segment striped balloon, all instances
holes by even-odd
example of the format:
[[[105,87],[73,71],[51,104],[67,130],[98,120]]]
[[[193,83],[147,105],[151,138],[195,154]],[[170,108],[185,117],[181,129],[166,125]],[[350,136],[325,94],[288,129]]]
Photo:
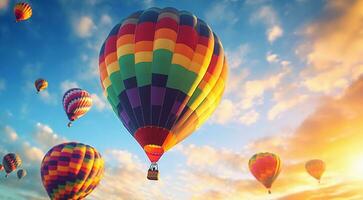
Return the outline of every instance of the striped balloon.
[[[266,152],[267,153],[260,153],[256,154],[250,158],[249,163],[249,168],[254,177],[260,182],[267,188],[269,193],[271,193],[271,187],[273,183],[278,176],[280,172],[281,168],[281,163],[280,158],[276,155],[275,154]]]
[[[312,159],[314,160],[309,160],[305,165],[306,171],[313,177],[318,180],[319,184],[320,182],[320,180],[324,172],[326,167],[324,161],[323,161],[319,159]]]
[[[216,108],[220,101],[225,87],[225,81],[227,74],[227,66],[223,48],[219,38],[214,34],[209,26],[203,21],[187,11],[180,11],[174,8],[152,8],[136,12],[123,20],[113,28],[102,46],[99,56],[99,68],[101,84],[105,95],[116,113],[123,124],[145,151],[151,162],[157,162],[164,152],[168,150],[191,134],[196,129],[203,124]]]
[[[27,171],[23,169],[21,169],[17,171],[17,175],[18,179],[21,179],[27,175]]]
[[[18,155],[14,153],[9,153],[9,154],[4,155],[2,163],[6,173],[6,178],[8,175],[8,174],[15,170],[20,166],[21,166],[22,161]]]
[[[69,128],[71,126],[71,122],[81,117],[87,113],[90,109],[92,105],[92,100],[90,94],[86,91],[79,88],[72,88],[65,93],[63,97],[63,107],[66,113],[68,118],[70,121],[68,124]]]
[[[81,143],[69,142],[70,143],[65,143],[55,146],[47,152],[41,163],[41,174],[42,182],[50,198],[56,200],[70,199],[75,200],[82,199],[92,192],[99,183],[103,175],[104,167],[104,162],[97,150],[90,146]]]
[[[23,2],[21,3],[17,3],[14,7],[14,14],[17,22],[29,19],[32,15],[32,9],[30,5],[27,3]]]
[[[36,88],[37,92],[39,92],[45,90],[48,86],[48,82],[44,79],[39,78],[39,79],[36,80],[34,84]]]

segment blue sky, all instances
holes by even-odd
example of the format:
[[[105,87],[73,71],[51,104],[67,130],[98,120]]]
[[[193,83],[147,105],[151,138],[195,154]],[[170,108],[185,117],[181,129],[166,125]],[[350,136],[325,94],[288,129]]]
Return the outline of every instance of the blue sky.
[[[0,0],[0,132],[2,136],[1,152],[16,151],[24,158],[24,167],[29,168],[30,174],[22,183],[0,178],[0,193],[15,199],[45,198],[38,174],[39,160],[51,146],[62,141],[77,141],[92,145],[102,153],[106,160],[106,175],[100,187],[90,199],[102,199],[100,194],[106,191],[110,198],[141,199],[156,197],[163,199],[203,199],[203,194],[209,195],[211,191],[217,191],[213,186],[192,190],[184,185],[194,179],[188,170],[196,172],[211,168],[222,169],[226,165],[229,170],[222,171],[217,178],[252,181],[247,172],[245,159],[257,151],[274,149],[284,137],[291,136],[315,110],[325,98],[340,98],[344,91],[363,71],[356,63],[361,60],[353,56],[362,50],[360,46],[352,50],[338,60],[330,60],[324,56],[324,41],[329,39],[336,20],[355,18],[348,14],[351,7],[339,1],[308,0],[282,1],[259,0],[185,1],[129,0],[122,1],[100,0],[55,0],[50,2],[28,1],[34,10],[31,20],[16,23],[12,11],[15,1]],[[198,130],[160,160],[161,182],[155,184],[144,181],[148,161],[143,151],[122,125],[103,96],[98,74],[98,52],[103,41],[113,26],[134,11],[147,8],[152,6],[163,7],[170,6],[191,12],[208,23],[221,40],[227,55],[229,66],[228,84],[221,104],[209,120]],[[68,122],[61,103],[63,92],[75,85],[87,90],[92,94],[94,105],[89,113],[74,123],[73,128],[66,128]],[[48,79],[49,87],[44,93],[36,94],[33,84],[38,77]],[[131,175],[124,172],[135,173],[135,188],[112,188],[113,183],[132,184]],[[327,57],[339,57],[340,44],[331,43],[331,51]],[[205,153],[216,157],[214,161],[197,157]],[[281,198],[285,195],[282,188],[275,198]],[[121,180],[111,177],[112,172],[119,175]],[[259,146],[262,140],[270,143]],[[171,188],[165,194],[163,188]],[[189,185],[202,184],[195,181]],[[220,179],[214,179],[217,186]],[[348,70],[339,71],[341,67]],[[236,169],[241,169],[240,175]],[[32,185],[33,180],[38,184]],[[30,151],[34,156],[28,155]]]

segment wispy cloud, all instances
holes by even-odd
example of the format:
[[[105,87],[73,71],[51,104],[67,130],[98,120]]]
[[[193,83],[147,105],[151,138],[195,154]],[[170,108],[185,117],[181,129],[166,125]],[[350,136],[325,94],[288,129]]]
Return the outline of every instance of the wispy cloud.
[[[78,88],[79,86],[79,84],[77,82],[68,80],[64,80],[66,81],[61,82],[60,87],[62,93],[64,93],[70,89],[73,88]]]
[[[277,39],[283,35],[283,30],[280,24],[280,21],[276,12],[271,6],[265,6],[267,5],[263,6],[258,10],[251,16],[251,22],[258,22],[263,23],[267,26],[266,35],[269,42],[272,43]]]
[[[74,22],[74,27],[75,31],[79,37],[84,38],[92,36],[93,32],[95,29],[96,28],[94,23],[91,17],[89,16],[83,16],[78,19],[78,20]]]
[[[205,14],[205,18],[207,22],[214,23],[218,23],[228,25],[232,25],[238,22],[239,20],[238,14],[234,12],[233,7],[232,8],[233,1],[225,0],[221,1],[217,1],[216,3],[212,3]]]
[[[0,11],[5,10],[7,9],[9,2],[9,0],[0,0]]]
[[[98,95],[94,93],[92,95],[91,93],[92,102],[94,106],[95,106],[98,111],[103,111],[106,107],[107,109],[108,101],[107,103],[103,95],[101,97]]]
[[[361,31],[361,23],[363,19],[363,1],[328,1],[323,16],[331,16],[320,19],[306,26],[303,33],[306,39],[296,50],[297,54],[307,61],[307,67],[301,72],[302,84],[311,91],[320,93],[331,94],[347,87],[351,81],[363,73],[363,67],[361,59],[363,48],[363,41]],[[339,16],[335,13],[341,13]]]

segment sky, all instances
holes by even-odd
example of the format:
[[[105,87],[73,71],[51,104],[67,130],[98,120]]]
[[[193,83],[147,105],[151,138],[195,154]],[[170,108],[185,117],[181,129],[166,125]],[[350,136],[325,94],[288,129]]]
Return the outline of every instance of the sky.
[[[28,1],[33,9],[33,17],[27,21],[16,23],[11,9],[17,1],[0,0],[0,156],[13,151],[21,156],[24,168],[29,175],[19,182],[14,173],[6,179],[0,174],[0,198],[12,200],[33,199],[48,199],[40,179],[40,163],[44,155],[52,146],[67,141],[76,141],[91,145],[100,151],[105,161],[105,174],[101,183],[87,199],[178,199],[207,200],[232,199],[321,200],[354,200],[363,199],[361,189],[363,182],[363,156],[361,148],[363,124],[363,23],[363,1],[343,0],[202,0],[198,1],[152,0],[126,0],[122,1],[100,0],[55,0],[50,2]],[[155,6],[160,8],[171,6],[181,10],[188,10],[207,22],[221,40],[228,60],[229,74],[225,93],[219,106],[206,123],[186,139],[164,155],[159,162],[160,180],[156,182],[145,179],[149,162],[144,152],[115,115],[103,95],[98,72],[98,53],[103,42],[112,27],[133,12]],[[282,162],[282,171],[272,188],[273,194],[268,195],[263,187],[248,171],[248,160],[254,153],[267,151],[278,154]],[[93,108],[70,128],[61,103],[63,92],[73,87],[80,87],[90,92],[93,100]],[[316,158],[326,161],[327,169],[320,185],[304,171],[305,161]],[[33,83],[39,77],[47,78],[49,85],[48,89],[37,95]]]

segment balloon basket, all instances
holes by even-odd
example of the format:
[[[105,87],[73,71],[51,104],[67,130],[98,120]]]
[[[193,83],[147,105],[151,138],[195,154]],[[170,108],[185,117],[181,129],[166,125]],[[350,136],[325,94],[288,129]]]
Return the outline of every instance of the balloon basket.
[[[158,166],[156,163],[152,163],[154,164],[151,164],[147,174],[147,179],[152,180],[157,180],[159,179],[159,175]]]

